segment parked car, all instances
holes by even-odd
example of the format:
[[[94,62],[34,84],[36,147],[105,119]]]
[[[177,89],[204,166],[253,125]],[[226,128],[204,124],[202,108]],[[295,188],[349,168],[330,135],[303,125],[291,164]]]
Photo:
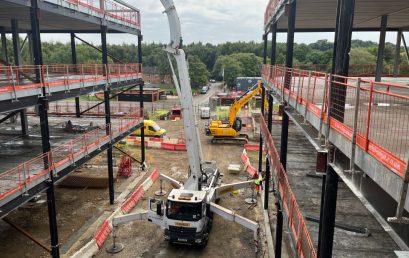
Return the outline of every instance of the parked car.
[[[201,94],[206,94],[208,92],[209,88],[209,86],[203,86],[201,90]]]

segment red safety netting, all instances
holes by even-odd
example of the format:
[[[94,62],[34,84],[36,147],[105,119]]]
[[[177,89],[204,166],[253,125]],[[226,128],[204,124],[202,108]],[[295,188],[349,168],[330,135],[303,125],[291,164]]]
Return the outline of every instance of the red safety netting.
[[[25,193],[29,184],[36,180],[42,181],[47,178],[49,173],[53,171],[57,173],[56,171],[75,164],[76,160],[89,154],[100,147],[101,142],[108,140],[128,130],[142,120],[136,115],[131,115],[114,120],[111,124],[99,127],[76,138],[63,143],[54,148],[50,151],[21,164],[14,168],[0,174],[0,200],[16,192]]]
[[[399,176],[403,177],[406,161],[406,153],[409,148],[409,86],[390,83],[382,83],[360,78],[336,76],[320,72],[291,69],[279,66],[263,66],[263,77],[280,91],[286,100],[290,98],[296,102],[295,106],[302,105],[312,114],[322,120],[322,124],[327,124],[328,106],[328,91],[331,86],[333,96],[331,102],[333,113],[329,120],[331,128],[335,130],[351,141],[353,133],[353,126],[355,119],[357,120],[356,143],[358,147],[373,157]],[[284,87],[285,73],[289,74],[286,78],[291,78],[288,89]],[[357,103],[357,87],[359,81],[359,98]],[[355,118],[355,109],[359,113]]]
[[[80,7],[85,8],[90,13],[95,12],[99,14],[105,14],[107,18],[111,18],[120,21],[129,25],[140,26],[140,13],[138,10],[130,8],[114,0],[61,0],[70,4],[70,7],[77,9]]]
[[[140,64],[111,64],[107,65],[97,64],[80,64],[76,65],[62,64],[57,64],[55,65],[41,65],[37,66],[33,65],[21,66],[4,66],[0,67],[0,93],[14,93],[16,97],[16,92],[24,90],[37,89],[40,95],[43,87],[49,90],[53,87],[64,86],[67,91],[71,89],[71,85],[81,83],[83,87],[86,83],[104,81],[108,83],[114,80],[122,79],[129,80],[137,76],[142,76],[142,68]]]
[[[295,243],[297,255],[301,257],[317,257],[315,249],[306,225],[304,217],[301,212],[294,194],[291,188],[285,171],[282,165],[272,137],[267,128],[266,122],[262,116],[260,122],[260,128],[267,148],[267,152],[272,162],[271,166],[276,176],[280,195],[283,205],[283,209],[287,216],[289,228]]]

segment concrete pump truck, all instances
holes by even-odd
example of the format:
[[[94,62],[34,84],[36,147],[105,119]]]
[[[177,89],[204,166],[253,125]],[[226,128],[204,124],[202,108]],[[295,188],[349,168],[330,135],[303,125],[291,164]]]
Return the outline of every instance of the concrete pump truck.
[[[170,191],[166,201],[151,198],[148,202],[148,211],[118,216],[113,219],[113,226],[115,227],[121,224],[137,220],[147,220],[161,227],[164,231],[165,239],[172,243],[206,246],[208,240],[214,212],[226,219],[240,224],[254,232],[255,241],[257,241],[259,226],[257,222],[252,221],[216,204],[216,200],[222,196],[233,191],[254,185],[254,181],[248,181],[225,185],[219,185],[219,172],[214,162],[203,162],[202,157],[202,152],[197,123],[193,107],[193,100],[185,53],[181,47],[182,40],[180,22],[174,5],[173,0],[161,0],[168,18],[170,28],[171,42],[165,48],[173,75],[173,80],[180,98],[183,115],[183,126],[186,139],[189,170],[189,176],[186,182],[182,183],[165,175],[161,174],[160,179],[169,183],[175,188]],[[176,60],[179,78],[175,72],[172,61],[172,57]]]

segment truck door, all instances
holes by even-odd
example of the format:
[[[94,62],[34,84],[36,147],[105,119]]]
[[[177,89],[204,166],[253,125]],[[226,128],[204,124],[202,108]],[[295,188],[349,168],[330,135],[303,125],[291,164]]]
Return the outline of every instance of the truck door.
[[[150,198],[148,204],[148,212],[147,216],[148,220],[149,221],[153,223],[162,227],[163,228],[164,226],[163,219],[165,208],[164,204],[162,200],[158,200],[153,198]]]

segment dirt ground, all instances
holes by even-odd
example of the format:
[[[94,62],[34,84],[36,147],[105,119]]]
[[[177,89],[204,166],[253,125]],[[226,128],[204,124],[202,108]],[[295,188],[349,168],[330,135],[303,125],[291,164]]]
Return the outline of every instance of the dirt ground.
[[[194,248],[186,246],[170,245],[164,240],[163,231],[155,225],[144,221],[139,221],[120,226],[117,231],[117,240],[125,245],[124,251],[116,255],[108,254],[103,248],[96,257],[216,257],[255,257],[254,248],[253,233],[239,225],[232,222],[227,221],[216,215],[208,244],[205,249]],[[211,145],[210,139],[202,134],[204,130],[204,121],[200,121],[200,128],[203,151],[205,160],[216,160],[219,169],[223,175],[222,183],[229,183],[247,180],[246,172],[242,172],[237,175],[230,174],[227,170],[228,165],[232,163],[241,164],[240,155],[242,151],[242,147],[235,145]],[[156,166],[159,167],[164,160],[166,163],[165,169],[159,169],[160,172],[182,181],[187,178],[187,158],[185,152],[171,152],[159,150],[148,150],[149,156],[148,162],[152,167]],[[243,190],[236,194],[224,197],[220,202],[220,205],[236,211],[237,213],[253,220],[262,221],[262,216],[258,207],[254,208],[250,208],[243,200],[251,195],[251,190]],[[168,135],[174,137],[182,130],[182,125],[181,121],[176,122],[170,121],[160,121],[158,124],[169,131]],[[151,188],[144,198],[132,212],[147,209],[147,205],[146,198],[154,196],[155,191],[159,189],[160,184],[157,182]],[[113,242],[110,238],[104,246],[109,247]],[[164,188],[168,193],[171,189],[168,185],[164,184]],[[155,155],[156,159],[152,159]]]
[[[135,222],[120,227],[117,233],[119,241],[125,244],[125,250],[116,257],[217,257],[255,257],[252,232],[234,223],[226,221],[216,215],[208,245],[204,250],[180,246],[170,246],[164,241],[163,230],[147,222]],[[59,241],[61,245],[60,251],[63,255],[82,234],[100,217],[113,210],[108,204],[108,189],[78,189],[55,187]],[[31,234],[46,246],[50,245],[46,197],[45,192],[37,203],[29,203],[10,214],[7,218]],[[241,164],[240,157],[242,147],[235,145],[211,145],[209,140],[204,134],[204,119],[200,124],[200,133],[202,140],[204,159],[217,161],[218,167],[223,175],[222,183],[229,183],[248,179],[243,171],[237,175],[228,174],[227,167],[230,163]],[[44,250],[3,221],[0,221],[0,257],[49,257],[48,253]],[[186,152],[175,152],[153,149],[148,149],[146,155],[147,162],[150,172],[155,166],[161,172],[182,181],[187,178],[187,157]],[[224,197],[219,204],[225,207],[234,209],[237,213],[253,220],[261,221],[262,217],[259,208],[249,209],[243,200],[251,195],[251,190],[242,190],[238,194]],[[90,162],[95,167],[91,168],[81,168],[81,173],[94,174],[107,174],[106,163],[106,156],[105,152]],[[168,131],[168,137],[176,138],[183,137],[182,121],[158,121],[159,125]],[[127,184],[141,174],[136,163],[134,165],[134,175],[129,179],[117,178],[115,184],[116,197],[120,194]],[[157,181],[134,210],[145,209],[147,205],[146,198],[150,196],[160,187]],[[138,159],[140,158],[140,149],[136,147],[128,147],[128,152]],[[103,248],[96,257],[110,257]],[[119,158],[120,154],[114,151],[114,157]],[[111,239],[107,240],[106,246],[111,244]],[[169,186],[164,184],[165,189],[169,192]]]

